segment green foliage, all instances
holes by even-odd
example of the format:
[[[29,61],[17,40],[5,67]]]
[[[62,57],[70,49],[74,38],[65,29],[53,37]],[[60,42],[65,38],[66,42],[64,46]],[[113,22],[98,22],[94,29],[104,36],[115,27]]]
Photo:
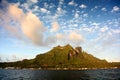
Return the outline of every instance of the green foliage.
[[[87,68],[97,68],[112,67],[117,66],[117,67],[119,66],[120,68],[120,63],[109,63],[105,60],[101,60],[97,58],[92,55],[87,53],[88,52],[82,51],[82,48],[81,47],[77,47],[74,49],[70,46],[72,45],[67,44],[66,46],[58,46],[53,48],[53,49],[46,53],[37,55],[34,59],[30,59],[30,60],[25,59],[21,61],[6,63],[0,63],[0,67],[13,67],[28,68],[40,68],[38,67],[45,68],[84,68],[82,67]]]

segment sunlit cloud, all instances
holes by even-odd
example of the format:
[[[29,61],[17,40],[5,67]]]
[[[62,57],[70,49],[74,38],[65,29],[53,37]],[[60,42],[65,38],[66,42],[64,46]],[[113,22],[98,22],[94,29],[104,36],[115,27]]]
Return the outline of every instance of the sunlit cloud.
[[[67,34],[63,34],[59,33],[55,36],[58,38],[58,42],[61,42],[62,40],[62,44],[66,44],[69,43],[73,46],[77,46],[77,44],[79,44],[83,43],[85,39],[82,35],[77,33],[73,31]],[[63,40],[64,40],[64,41],[63,42]]]
[[[70,41],[71,40],[75,40],[84,41],[84,37],[83,39],[82,35],[78,34],[75,32],[71,32],[69,36]]]
[[[55,32],[58,31],[59,27],[58,21],[57,23],[56,21],[52,23],[52,27],[51,31]]]
[[[35,15],[31,13],[27,13],[27,14],[24,18],[21,23],[22,30],[25,35],[29,38],[37,45],[44,45],[43,39],[43,35],[45,30],[45,28],[43,24]],[[36,24],[33,24],[34,23]]]

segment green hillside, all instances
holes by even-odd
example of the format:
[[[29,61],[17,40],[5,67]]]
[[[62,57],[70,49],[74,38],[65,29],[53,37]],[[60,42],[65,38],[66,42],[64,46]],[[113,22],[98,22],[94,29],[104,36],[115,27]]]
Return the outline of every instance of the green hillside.
[[[103,60],[101,60],[91,55],[86,52],[82,51],[82,48],[80,47],[76,47],[74,50],[69,44],[65,46],[59,46],[55,47],[50,51],[44,54],[41,54],[37,55],[35,59],[34,58],[35,64],[36,62],[39,66],[44,67],[65,67],[69,68],[73,67],[71,68],[76,67],[104,67],[102,66],[107,65],[107,61]],[[97,62],[97,66],[96,64]]]
[[[82,47],[78,47],[74,48],[70,45],[68,44],[64,46],[57,46],[55,47],[51,50],[43,54],[38,54],[34,59],[30,59],[30,60],[25,59],[21,61],[8,63],[0,63],[1,64],[0,67],[14,67],[29,68],[41,68],[39,67],[44,68],[99,68],[110,67],[114,67],[114,66],[119,64],[117,63],[113,63],[115,64],[109,63],[105,60],[102,60],[97,58],[90,54],[89,54],[86,52],[82,50]]]

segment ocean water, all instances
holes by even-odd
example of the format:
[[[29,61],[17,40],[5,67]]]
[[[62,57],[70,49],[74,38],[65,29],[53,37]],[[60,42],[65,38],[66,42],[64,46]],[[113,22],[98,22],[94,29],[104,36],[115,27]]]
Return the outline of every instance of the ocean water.
[[[30,70],[26,69],[22,70],[21,68],[21,70],[11,69],[0,69],[0,80],[120,80],[120,69],[104,69],[100,70],[102,69],[92,70]]]

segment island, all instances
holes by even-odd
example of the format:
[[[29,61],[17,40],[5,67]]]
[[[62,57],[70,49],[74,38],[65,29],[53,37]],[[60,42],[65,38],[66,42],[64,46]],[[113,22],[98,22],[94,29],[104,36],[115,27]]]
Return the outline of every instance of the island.
[[[37,69],[44,70],[42,69],[55,70],[78,70],[95,69],[103,69],[116,68],[120,68],[120,62],[109,62],[104,59],[105,60],[102,60],[93,56],[93,55],[86,53],[88,52],[83,51],[82,47],[78,47],[80,46],[73,48],[70,44],[66,44],[68,45],[62,46],[59,45],[55,47],[51,50],[47,52],[42,54],[38,54],[34,59],[25,59],[21,61],[11,62],[0,62],[0,68],[11,69]]]

